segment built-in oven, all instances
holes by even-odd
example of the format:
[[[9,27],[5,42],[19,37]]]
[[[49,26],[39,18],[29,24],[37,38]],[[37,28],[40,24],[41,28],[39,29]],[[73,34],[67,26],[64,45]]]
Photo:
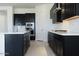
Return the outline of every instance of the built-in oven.
[[[31,35],[34,34],[34,22],[26,22],[26,29],[28,32],[29,30]]]

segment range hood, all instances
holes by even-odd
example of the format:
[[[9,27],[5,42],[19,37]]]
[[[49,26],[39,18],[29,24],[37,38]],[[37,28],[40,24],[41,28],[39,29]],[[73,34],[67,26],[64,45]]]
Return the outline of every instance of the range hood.
[[[56,11],[61,10],[60,3],[58,3],[58,8],[57,6]]]

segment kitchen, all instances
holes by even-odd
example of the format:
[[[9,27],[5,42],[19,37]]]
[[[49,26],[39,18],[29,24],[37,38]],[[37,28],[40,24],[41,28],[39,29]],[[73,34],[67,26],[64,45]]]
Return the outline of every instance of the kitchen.
[[[11,55],[11,56],[15,56],[15,54],[18,56],[20,56],[25,54],[25,52],[24,52],[24,45],[23,44],[25,44],[26,48],[25,48],[27,52],[28,52],[29,49],[30,48],[30,45],[34,46],[31,43],[31,42],[33,40],[33,41],[37,41],[40,46],[40,43],[39,42],[43,42],[44,43],[45,42],[47,44],[49,43],[49,48],[51,47],[53,49],[51,49],[52,50],[52,53],[55,53],[56,55],[62,55],[63,56],[63,50],[64,50],[64,48],[61,48],[63,44],[62,43],[59,43],[58,44],[56,43],[57,41],[53,41],[54,38],[53,37],[52,35],[55,35],[56,36],[58,34],[59,35],[59,38],[62,38],[60,36],[66,35],[67,36],[69,35],[69,37],[71,37],[74,36],[74,38],[73,41],[77,43],[77,46],[78,46],[78,43],[77,42],[79,41],[74,40],[74,39],[76,39],[76,37],[75,36],[77,36],[78,37],[79,34],[78,33],[79,33],[79,28],[78,28],[78,25],[79,23],[78,22],[79,22],[79,18],[78,18],[79,16],[78,16],[79,14],[78,11],[79,10],[78,7],[79,7],[79,4],[76,4],[74,3],[74,4],[68,4],[68,3],[66,4],[66,3],[59,3],[58,4],[56,3],[55,5],[54,3],[50,3],[50,4],[42,4],[42,3],[32,4],[32,3],[29,3],[29,4],[25,3],[24,4],[23,3],[21,4],[20,2],[19,4],[7,4],[7,3],[0,4],[0,13],[1,13],[1,16],[0,17],[3,17],[1,19],[3,19],[4,21],[1,20],[2,23],[0,25],[2,27],[2,30],[0,30],[1,34],[0,37],[2,40],[1,41],[2,43],[0,43],[0,47],[3,47],[0,49],[1,52],[0,52],[0,55],[3,55],[4,56],[6,54],[7,57],[7,55],[10,56]],[[70,54],[69,53],[67,55],[69,54],[69,55],[79,55],[79,54],[77,54],[78,50],[76,50],[76,48],[79,48],[75,46],[75,51],[76,51],[76,53],[74,53],[74,51],[73,51],[74,49],[72,50],[73,51],[73,54],[71,54],[72,52]],[[5,51],[10,51],[11,53],[14,51],[15,53],[14,53],[12,55]],[[12,41],[10,42],[10,44],[8,42],[7,40],[10,38],[10,39],[12,39]],[[25,42],[25,43],[23,43],[20,40],[25,39],[25,41],[22,41]],[[74,48],[71,44],[70,46],[67,47],[72,47],[69,49]],[[13,44],[12,44],[13,47],[12,48],[10,44],[11,44],[11,42],[12,42]],[[17,49],[14,49],[13,47],[17,48]],[[23,49],[18,51],[18,49]],[[9,49],[8,46],[10,47],[10,50]],[[3,31],[3,29],[6,29]],[[65,37],[69,39],[68,37]],[[19,39],[19,40],[16,40],[16,39]],[[22,45],[19,44],[22,43]],[[15,45],[18,45],[15,47]],[[8,49],[8,50],[5,50],[5,49]],[[58,52],[57,52],[57,49],[58,49]],[[46,56],[48,56],[47,53]],[[61,40],[62,42],[65,43]],[[17,50],[18,52],[15,51]],[[50,33],[52,33],[51,35]],[[9,36],[9,38],[7,36]],[[25,38],[23,36],[25,36]],[[15,40],[13,40],[14,38]],[[18,44],[17,42],[19,42]],[[14,43],[16,44],[14,45]],[[55,43],[54,45],[53,43]],[[21,46],[19,47],[19,45]],[[55,46],[53,47],[53,45]],[[19,53],[20,51],[21,53]],[[21,55],[18,54],[21,54]],[[73,7],[75,7],[73,8]],[[31,16],[31,15],[33,15]],[[4,18],[6,18],[4,19]],[[31,20],[31,19],[33,19]],[[72,19],[74,19],[72,20]],[[9,34],[11,34],[9,35]],[[26,40],[26,39],[28,39]],[[25,41],[27,41],[25,42]],[[4,43],[4,42],[6,42]],[[26,42],[28,42],[26,43]],[[27,44],[27,43],[29,43]],[[74,44],[75,45],[75,43]],[[41,46],[43,46],[41,45]],[[18,48],[17,47],[18,46]],[[58,48],[58,47],[60,47]],[[33,50],[31,49],[31,50]],[[55,51],[53,52],[53,51]],[[64,54],[65,55],[65,53]],[[32,18],[33,17],[33,18]],[[5,23],[4,23],[5,22]],[[17,35],[16,34],[17,34]],[[52,36],[52,37],[51,36]],[[13,38],[12,38],[13,37]],[[53,38],[53,39],[52,38]],[[78,39],[78,38],[77,38]],[[51,40],[50,40],[51,39]],[[8,44],[7,44],[8,43]],[[34,43],[35,44],[35,43]],[[73,44],[73,43],[72,43]],[[58,46],[59,45],[59,46]],[[6,47],[5,47],[6,46]],[[23,46],[23,47],[22,47]],[[65,46],[64,47],[65,47]],[[11,49],[12,49],[12,50]],[[11,50],[11,51],[10,51]],[[69,50],[70,51],[70,50]],[[34,51],[35,52],[35,51]],[[5,53],[6,52],[6,53]],[[27,54],[27,53],[26,53]],[[39,56],[39,55],[38,55]],[[49,56],[50,56],[50,55]]]

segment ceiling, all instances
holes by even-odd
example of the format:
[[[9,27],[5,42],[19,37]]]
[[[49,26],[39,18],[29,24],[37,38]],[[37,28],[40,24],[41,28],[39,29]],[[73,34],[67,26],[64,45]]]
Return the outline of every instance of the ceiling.
[[[13,6],[15,8],[36,8],[34,7],[41,4],[39,3],[0,3],[0,6]]]

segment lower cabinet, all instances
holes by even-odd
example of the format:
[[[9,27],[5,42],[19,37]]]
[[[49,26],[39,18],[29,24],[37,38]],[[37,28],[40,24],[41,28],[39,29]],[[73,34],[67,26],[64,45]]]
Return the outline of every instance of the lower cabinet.
[[[24,34],[5,34],[5,56],[23,56],[26,51],[30,45],[30,43],[28,35],[27,34],[25,39]],[[28,37],[28,38],[27,39],[27,37]]]
[[[79,36],[74,36],[76,35],[72,36],[65,36],[59,35],[54,33],[48,32],[48,43],[51,48],[55,53],[57,56],[79,56]]]
[[[56,55],[63,55],[63,43],[59,40],[57,39],[53,33],[49,32],[48,35],[48,41],[49,45]]]
[[[30,45],[30,34],[29,33],[25,33],[24,38],[24,55],[26,53]]]
[[[56,49],[55,50],[56,54],[61,56],[62,54],[63,56],[63,46],[62,42],[56,39],[54,40]]]
[[[30,40],[35,40],[35,36],[30,36]]]

